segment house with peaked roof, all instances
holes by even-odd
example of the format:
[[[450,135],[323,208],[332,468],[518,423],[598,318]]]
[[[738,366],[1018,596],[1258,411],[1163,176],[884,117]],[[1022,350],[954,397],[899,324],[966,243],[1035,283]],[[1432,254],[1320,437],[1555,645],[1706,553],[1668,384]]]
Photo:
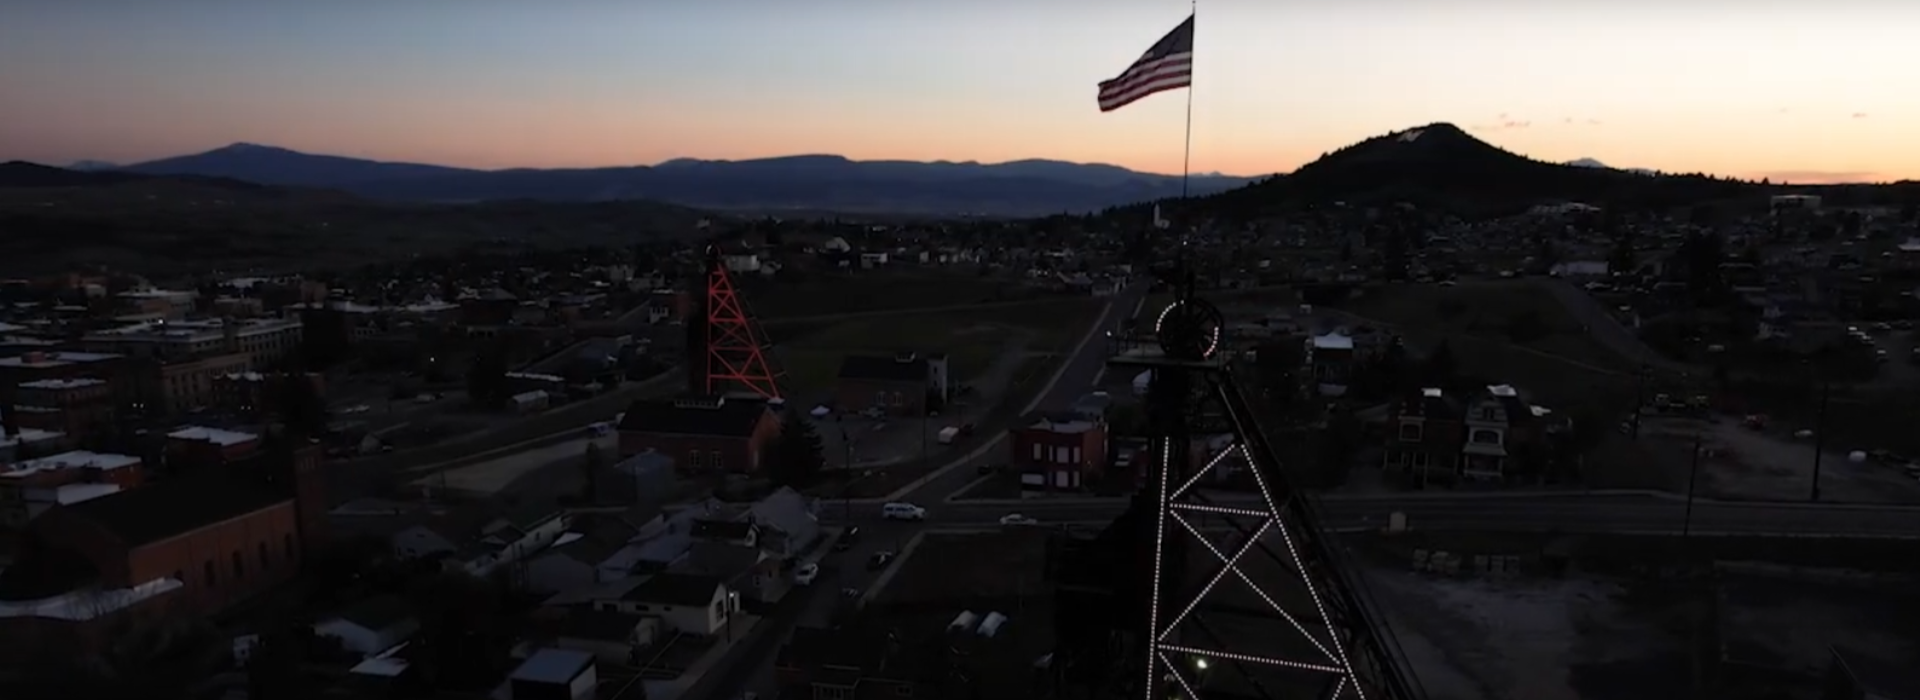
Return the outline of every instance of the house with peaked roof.
[[[668,627],[680,633],[698,636],[711,636],[724,630],[734,613],[739,612],[739,596],[716,577],[702,574],[676,573],[662,573],[635,579],[616,595],[608,596],[614,589],[606,590],[591,603],[594,610],[657,617]]]

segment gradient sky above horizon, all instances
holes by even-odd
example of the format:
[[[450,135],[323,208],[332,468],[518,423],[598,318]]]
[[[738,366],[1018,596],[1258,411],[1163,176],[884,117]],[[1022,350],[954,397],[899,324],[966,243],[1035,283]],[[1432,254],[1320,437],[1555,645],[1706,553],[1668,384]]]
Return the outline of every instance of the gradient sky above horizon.
[[[0,0],[0,160],[138,162],[245,141],[357,157],[489,168],[628,165],[685,157],[731,159],[831,152],[859,159],[1002,161],[1029,158],[1113,163],[1144,171],[1180,172],[1185,95],[1167,92],[1106,115],[1095,108],[1095,83],[1119,72],[1189,11],[1178,0],[853,0],[545,1],[461,0],[177,0],[113,3],[73,0]],[[1592,157],[1614,165],[1808,182],[1920,178],[1920,3],[1891,0],[1736,0],[1522,2],[1518,0],[1205,0],[1197,20],[1192,170],[1240,174],[1279,173],[1361,138],[1437,121],[1450,121],[1499,146],[1548,161]]]

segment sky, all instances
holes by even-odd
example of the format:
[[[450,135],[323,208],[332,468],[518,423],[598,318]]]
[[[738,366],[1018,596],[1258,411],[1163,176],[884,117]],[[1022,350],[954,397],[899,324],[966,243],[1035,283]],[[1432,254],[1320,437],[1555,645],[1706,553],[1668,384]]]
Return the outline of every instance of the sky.
[[[1105,115],[1095,107],[1095,84],[1120,72],[1191,10],[1180,0],[537,0],[0,0],[0,160],[138,162],[249,141],[316,153],[484,168],[633,165],[681,157],[732,159],[815,153],[870,159],[1007,161],[1028,158],[1111,163],[1145,171],[1181,172],[1189,93],[1163,93]],[[1249,175],[1288,171],[1322,153],[1367,137],[1433,122],[1453,122],[1495,145],[1547,161],[1592,157],[1612,165],[1802,182],[1920,180],[1920,2],[1904,0],[1445,0],[1203,0],[1198,8],[1191,130],[1191,170]]]

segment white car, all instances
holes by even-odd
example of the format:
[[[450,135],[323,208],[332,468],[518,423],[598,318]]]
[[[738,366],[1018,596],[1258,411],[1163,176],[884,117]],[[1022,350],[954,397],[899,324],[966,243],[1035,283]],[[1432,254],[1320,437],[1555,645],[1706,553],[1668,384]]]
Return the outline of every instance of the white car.
[[[795,584],[804,586],[812,584],[817,578],[820,572],[820,566],[816,563],[809,562],[800,565],[796,570],[793,576]]]
[[[1002,517],[999,521],[1002,526],[1029,526],[1038,525],[1039,521],[1033,518],[1017,513],[1013,513]]]

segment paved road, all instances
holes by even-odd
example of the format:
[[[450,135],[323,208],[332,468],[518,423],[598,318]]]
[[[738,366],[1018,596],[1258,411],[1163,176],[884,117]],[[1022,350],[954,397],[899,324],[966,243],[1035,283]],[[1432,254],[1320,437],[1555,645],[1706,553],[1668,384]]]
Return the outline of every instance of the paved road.
[[[1531,494],[1490,493],[1404,496],[1330,497],[1318,502],[1323,527],[1338,529],[1383,527],[1392,512],[1405,513],[1412,528],[1426,530],[1452,530],[1611,533],[1679,532],[1687,519],[1684,499],[1652,494]],[[1690,529],[1697,533],[1920,538],[1920,507],[1738,502],[1695,500]],[[978,526],[995,524],[1004,515],[1017,512],[1050,524],[1090,525],[1109,521],[1127,507],[1119,500],[1066,499],[984,503],[945,503],[931,509],[933,526]],[[849,509],[823,508],[823,515],[831,521],[875,522],[879,519],[878,505],[854,503]],[[1256,497],[1235,495],[1215,498],[1223,504],[1253,504]]]
[[[1057,380],[1025,410],[1068,410],[1077,399],[1094,390],[1110,356],[1104,333],[1137,313],[1147,313],[1142,306],[1148,294],[1148,285],[1144,281],[1132,285],[1113,297],[1108,312],[1089,331],[1078,351],[1063,361]],[[978,478],[977,465],[1006,463],[1005,435],[1003,431],[969,454],[937,469],[935,478],[893,499],[921,504],[930,507],[963,488]]]

